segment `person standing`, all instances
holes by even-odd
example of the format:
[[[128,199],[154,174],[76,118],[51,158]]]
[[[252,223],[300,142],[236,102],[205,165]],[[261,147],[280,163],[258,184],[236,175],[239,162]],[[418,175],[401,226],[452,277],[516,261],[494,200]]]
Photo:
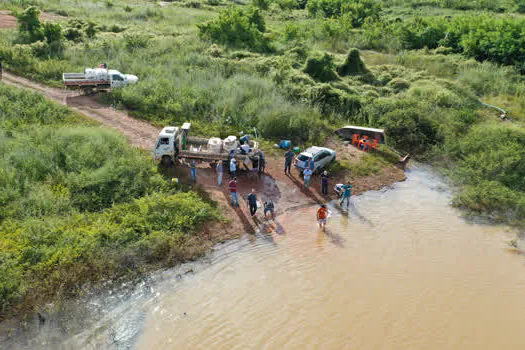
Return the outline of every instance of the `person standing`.
[[[255,176],[257,176],[259,172],[260,162],[259,155],[257,154],[255,154],[252,160],[252,171]]]
[[[231,193],[231,197],[230,204],[235,207],[235,206],[238,207],[239,205],[237,191],[237,181],[235,176],[229,183],[229,189]]]
[[[310,168],[306,168],[303,172],[304,182],[304,187],[307,189],[311,188],[310,187],[310,182],[312,174],[313,173],[311,169]]]
[[[260,174],[264,173],[265,169],[265,156],[262,150],[260,150],[258,151],[259,155],[259,172]]]
[[[271,200],[267,200],[264,204],[264,215],[268,220],[268,211],[271,215],[271,219],[274,219],[275,215],[274,210],[274,205],[272,201]]]
[[[309,162],[309,167],[311,171],[312,169],[312,173],[315,169],[315,165],[313,157],[312,157]]]
[[[255,214],[257,210],[257,198],[255,193],[255,189],[252,189],[251,193],[249,194],[247,198],[249,206],[251,216],[253,217]]]
[[[220,159],[217,164],[216,169],[218,180],[218,186],[220,187],[222,185],[223,173],[223,167],[222,162]]]
[[[195,160],[191,160],[190,165],[190,170],[191,182],[196,183],[196,164]]]
[[[343,204],[346,200],[346,207],[347,209],[350,203],[351,191],[351,190],[353,187],[350,183],[350,181],[349,181],[344,185],[342,187],[342,194],[340,202],[340,206],[343,208],[344,208]]]
[[[325,231],[325,227],[328,216],[328,210],[326,207],[326,205],[322,204],[318,210],[317,213],[317,219],[319,227],[320,229],[321,227],[323,231]]]
[[[321,175],[321,187],[322,191],[321,191],[324,196],[328,195],[328,191],[329,177],[328,172],[325,170]]]
[[[285,164],[284,173],[286,174],[287,170],[289,175],[290,173],[291,166],[295,155],[291,148],[285,153],[284,158],[285,156]]]
[[[234,158],[232,158],[230,162],[230,172],[231,178],[236,178],[236,168],[237,170],[236,163],[236,159]]]

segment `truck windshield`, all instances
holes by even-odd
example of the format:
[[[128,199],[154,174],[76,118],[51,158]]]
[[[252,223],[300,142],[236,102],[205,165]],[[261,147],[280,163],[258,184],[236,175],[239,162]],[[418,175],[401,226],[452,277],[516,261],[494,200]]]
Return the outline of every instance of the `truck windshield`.
[[[112,74],[112,79],[116,81],[122,81],[124,80],[122,76],[120,75],[114,74],[113,76]]]

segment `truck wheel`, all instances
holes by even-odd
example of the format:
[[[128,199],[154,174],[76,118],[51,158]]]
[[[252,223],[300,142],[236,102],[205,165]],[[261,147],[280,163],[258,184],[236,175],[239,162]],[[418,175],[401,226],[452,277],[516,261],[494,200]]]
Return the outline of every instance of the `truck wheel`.
[[[168,167],[171,166],[172,162],[172,160],[170,156],[166,155],[162,156],[161,160],[161,164]]]
[[[86,87],[82,90],[84,91],[84,95],[89,95],[93,93],[93,89],[90,87]]]

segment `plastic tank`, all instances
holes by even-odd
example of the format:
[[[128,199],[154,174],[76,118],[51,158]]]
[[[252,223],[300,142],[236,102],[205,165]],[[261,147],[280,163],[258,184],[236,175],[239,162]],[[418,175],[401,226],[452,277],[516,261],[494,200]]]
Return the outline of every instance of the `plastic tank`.
[[[232,150],[230,149],[235,149],[237,146],[237,137],[232,135],[229,136],[223,140],[223,148],[228,151]]]
[[[216,153],[220,153],[222,148],[222,140],[219,138],[217,138],[213,137],[215,138],[210,138],[208,142],[208,148],[211,152]]]

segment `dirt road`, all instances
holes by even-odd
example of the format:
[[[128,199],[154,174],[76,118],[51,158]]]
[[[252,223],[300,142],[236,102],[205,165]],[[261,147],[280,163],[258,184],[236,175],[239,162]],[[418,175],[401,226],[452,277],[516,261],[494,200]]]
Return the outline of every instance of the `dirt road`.
[[[86,96],[80,95],[76,92],[63,89],[49,87],[9,73],[4,72],[3,77],[3,82],[23,88],[34,90],[40,92],[49,99],[61,104],[69,107],[79,113],[96,120],[106,126],[116,129],[126,136],[132,144],[148,151],[152,149],[154,141],[160,130],[146,122],[141,121],[131,117],[125,112],[115,110],[96,101],[93,96]]]

